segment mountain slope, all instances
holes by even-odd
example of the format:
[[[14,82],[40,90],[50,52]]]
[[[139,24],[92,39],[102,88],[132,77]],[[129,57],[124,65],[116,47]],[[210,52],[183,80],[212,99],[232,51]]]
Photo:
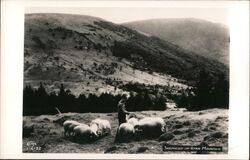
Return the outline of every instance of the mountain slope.
[[[91,92],[95,93],[102,90],[108,91],[119,92],[116,88],[121,86],[125,83],[132,82],[144,83],[152,85],[175,85],[183,87],[188,87],[184,84],[193,84],[197,79],[199,72],[202,68],[206,69],[214,80],[222,73],[228,74],[228,68],[224,65],[216,61],[210,60],[195,54],[191,54],[186,50],[169,42],[160,39],[156,37],[149,37],[121,25],[119,25],[94,17],[78,15],[58,14],[27,14],[25,17],[25,37],[24,60],[24,84],[38,84],[41,80],[48,85],[50,90],[54,90],[58,87],[60,83],[64,83],[66,87],[71,89],[75,94],[79,94],[83,92]]]
[[[207,21],[189,18],[190,19],[155,19],[140,21],[131,22],[123,24],[128,27],[145,33],[151,35],[156,36],[162,39],[176,44],[190,51],[198,54],[207,58],[211,58],[219,61],[227,65],[229,64],[229,33],[228,29],[224,26],[220,24],[212,23]]]

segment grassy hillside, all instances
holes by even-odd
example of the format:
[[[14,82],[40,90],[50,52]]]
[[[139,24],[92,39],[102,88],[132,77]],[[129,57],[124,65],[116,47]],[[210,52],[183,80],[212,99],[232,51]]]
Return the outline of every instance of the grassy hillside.
[[[54,94],[58,94],[62,83],[69,94],[73,94],[76,98],[81,94],[87,95],[92,94],[99,96],[103,93],[115,95],[128,94],[134,92],[138,99],[142,98],[157,97],[166,101],[180,101],[180,96],[187,93],[189,96],[193,94],[190,88],[195,88],[197,83],[201,80],[199,76],[202,70],[207,74],[204,84],[208,84],[207,89],[207,95],[221,91],[221,95],[224,95],[223,85],[219,84],[216,91],[215,86],[222,74],[226,75],[226,80],[228,80],[228,67],[222,63],[209,59],[186,50],[177,45],[159,38],[142,34],[134,30],[94,17],[78,15],[58,14],[27,14],[25,17],[24,72],[24,86],[30,85],[33,88],[39,88],[41,82],[49,96],[54,97],[53,101],[57,101]],[[52,107],[58,106],[58,103],[51,103]],[[34,109],[35,102],[30,107]],[[28,95],[25,99],[31,99]],[[211,109],[215,105],[209,105]],[[222,79],[220,83],[225,83]],[[139,86],[140,91],[136,91]],[[199,93],[197,90],[193,93]],[[53,95],[49,95],[52,91]],[[29,92],[29,89],[25,91]]]
[[[223,63],[227,65],[229,64],[229,31],[227,27],[221,24],[212,23],[207,21],[196,19],[189,18],[185,19],[179,19],[156,19],[140,21],[130,22],[122,25],[124,25],[128,27],[145,33],[154,36],[156,36],[162,39],[176,44],[190,51],[207,58],[211,58],[215,60],[218,60]]]
[[[138,33],[125,27],[101,20],[102,19],[87,16],[56,14],[28,14],[25,18],[25,25],[24,76],[24,83],[38,86],[41,81],[46,85],[47,85],[49,90],[54,90],[60,86],[60,83],[64,83],[66,87],[71,89],[75,94],[79,94],[83,92],[96,92],[96,89],[101,92],[103,90],[114,92],[114,85],[109,85],[108,81],[118,82],[116,84],[131,82],[136,82],[150,84],[157,84],[166,85],[164,84],[186,86],[175,81],[174,78],[169,75],[154,72],[150,74],[145,71],[134,68],[135,63],[122,58],[113,56],[113,47],[115,41],[125,41]]]
[[[162,151],[162,145],[166,143],[173,145],[187,145],[196,146],[202,144],[206,144],[210,146],[222,146],[222,152],[204,152],[204,154],[226,154],[228,151],[228,110],[220,109],[211,109],[199,112],[183,112],[182,110],[174,111],[169,110],[163,111],[150,111],[134,112],[138,118],[148,117],[149,116],[158,116],[163,118],[167,125],[166,130],[169,138],[164,141],[159,141],[157,137],[153,139],[133,140],[127,143],[114,143],[114,141],[118,124],[117,113],[102,113],[104,114],[96,113],[66,113],[58,115],[24,116],[23,121],[24,123],[23,152],[28,153],[97,153],[101,154],[105,153],[114,154],[120,153],[127,154],[136,154],[140,153],[147,154],[176,154],[180,153],[191,154],[196,154],[196,151],[188,152],[181,151],[177,152],[172,152],[170,151],[166,152]],[[109,120],[111,124],[111,134],[96,141],[89,143],[80,143],[69,138],[63,136],[63,129],[62,124],[64,120],[71,119],[76,120],[76,121],[87,124],[97,117],[100,118]],[[38,147],[32,150],[32,146],[27,143],[35,143],[33,147]],[[29,129],[33,126],[33,130]]]
[[[159,72],[155,74],[164,73],[167,81],[172,82],[167,77],[172,76],[192,82],[196,81],[196,76],[201,66],[209,71],[213,75],[223,72],[227,72],[227,68],[221,64],[201,57],[191,55],[185,50],[169,42],[153,37],[148,37],[125,27],[108,22],[101,19],[87,16],[58,14],[28,14],[25,18],[25,49],[24,53],[25,61],[24,75],[25,79],[25,83],[31,83],[35,80],[39,80],[48,81],[48,83],[60,81],[69,82],[103,82],[107,78],[119,79],[122,81],[141,81],[136,72],[146,73],[150,70]],[[147,79],[151,79],[156,76],[149,73]],[[122,49],[120,54],[119,46],[114,44],[122,44]],[[124,47],[133,49],[131,50],[123,50]],[[118,58],[125,57],[125,59]]]

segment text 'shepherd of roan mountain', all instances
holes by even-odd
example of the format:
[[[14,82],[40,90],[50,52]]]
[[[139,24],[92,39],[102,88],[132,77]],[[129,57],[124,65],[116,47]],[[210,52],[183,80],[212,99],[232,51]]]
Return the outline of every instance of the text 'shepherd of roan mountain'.
[[[115,24],[102,19],[88,16],[61,14],[27,14],[25,17],[25,38],[24,61],[24,84],[31,84],[37,82],[46,81],[52,90],[54,84],[63,82],[67,86],[76,94],[80,94],[83,90],[88,91],[95,90],[106,85],[107,90],[111,87],[119,87],[120,82],[126,83],[131,81],[141,83],[166,84],[165,80],[171,83],[172,77],[176,78],[173,83],[179,82],[189,85],[193,85],[197,79],[199,73],[201,69],[205,69],[215,81],[219,75],[223,73],[228,77],[228,67],[222,63],[205,57],[198,54],[193,54],[189,51],[179,46],[162,39],[145,35],[121,25]],[[189,36],[189,32],[185,33],[181,28],[180,33]],[[214,43],[208,43],[204,47],[214,46]],[[190,36],[191,42],[196,40]],[[192,29],[191,25],[186,28]],[[173,33],[178,32],[173,29]],[[211,39],[216,36],[211,35]],[[202,51],[199,48],[198,52]],[[151,24],[150,27],[154,28]]]
[[[123,25],[128,27],[145,33],[154,36],[156,36],[162,39],[176,44],[186,49],[199,55],[217,60],[227,65],[229,64],[229,31],[227,27],[221,24],[215,23],[210,22],[202,20],[190,18],[186,18],[182,19],[181,18],[177,19],[155,19],[140,21],[130,22]]]
[[[28,153],[103,153],[141,154],[148,153],[152,154],[175,153],[185,154],[189,153],[206,154],[210,152],[201,150],[166,151],[163,147],[170,145],[194,146],[194,148],[218,147],[223,149],[217,152],[211,151],[211,154],[228,154],[228,134],[227,130],[228,122],[228,66],[218,61],[196,54],[168,41],[133,30],[121,25],[115,24],[102,19],[88,16],[64,14],[25,14],[24,66],[23,115],[23,152]],[[119,123],[127,120],[123,118],[134,119],[133,125],[128,123]],[[130,114],[125,117],[124,107]],[[122,130],[119,126],[129,126]]]

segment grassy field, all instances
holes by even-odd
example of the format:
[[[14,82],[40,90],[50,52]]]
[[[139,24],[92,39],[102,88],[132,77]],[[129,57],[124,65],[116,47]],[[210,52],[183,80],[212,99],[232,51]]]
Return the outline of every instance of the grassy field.
[[[127,153],[131,154],[142,153],[166,154],[173,153],[197,153],[195,152],[164,152],[161,146],[165,143],[172,145],[190,145],[195,146],[204,143],[210,146],[219,146],[223,147],[223,152],[209,152],[218,154],[227,153],[228,147],[228,110],[224,109],[212,109],[196,112],[189,112],[182,109],[171,109],[173,110],[157,111],[150,111],[134,112],[138,118],[159,116],[163,118],[166,123],[166,133],[170,135],[171,138],[167,141],[159,141],[158,138],[152,139],[145,139],[138,141],[133,141],[126,143],[114,143],[114,140],[118,124],[117,113],[66,113],[54,115],[28,116],[23,116],[24,127],[33,126],[34,130],[30,135],[26,135],[23,139],[23,152],[28,153],[32,152],[45,153]],[[111,134],[96,141],[89,143],[79,143],[63,136],[64,131],[62,125],[63,121],[70,119],[76,120],[83,123],[89,123],[96,118],[101,118],[109,120],[112,129]]]

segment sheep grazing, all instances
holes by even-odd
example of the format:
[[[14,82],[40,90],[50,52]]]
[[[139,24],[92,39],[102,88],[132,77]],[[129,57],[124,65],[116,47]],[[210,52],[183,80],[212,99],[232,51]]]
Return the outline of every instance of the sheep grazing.
[[[133,117],[131,118],[129,118],[126,123],[122,123],[118,128],[116,138],[115,142],[116,141],[122,142],[129,141],[135,138],[135,131],[134,126],[138,125],[138,119]]]
[[[116,141],[122,142],[127,141],[128,141],[134,138],[134,132],[135,134],[134,126],[132,124],[128,123],[122,123],[118,128],[117,134],[116,137]]]
[[[161,135],[161,134],[165,132],[165,125],[166,125],[163,119],[159,117],[146,117],[140,120],[139,121],[137,125],[135,125],[135,130],[136,134],[137,134],[141,137],[157,137]]]
[[[139,122],[137,118],[131,118],[127,120],[128,123],[134,126],[138,125],[138,121]]]
[[[69,136],[73,136],[74,134],[74,133],[73,129],[77,126],[81,124],[81,123],[78,122],[73,120],[67,120],[63,123],[64,131],[64,135],[65,137]]]
[[[90,126],[97,125],[98,129],[97,132],[98,136],[103,137],[101,136],[109,135],[111,132],[111,126],[108,120],[102,119],[96,118],[98,119],[93,120],[90,124]]]
[[[96,135],[98,131],[98,129],[99,129],[97,124],[92,124],[91,123],[90,128]]]
[[[73,130],[75,134],[75,138],[80,141],[85,140],[83,141],[88,141],[93,140],[98,138],[98,136],[96,132],[95,131],[94,129],[93,131],[93,126],[91,127],[85,124],[81,124],[81,125],[76,126]]]

